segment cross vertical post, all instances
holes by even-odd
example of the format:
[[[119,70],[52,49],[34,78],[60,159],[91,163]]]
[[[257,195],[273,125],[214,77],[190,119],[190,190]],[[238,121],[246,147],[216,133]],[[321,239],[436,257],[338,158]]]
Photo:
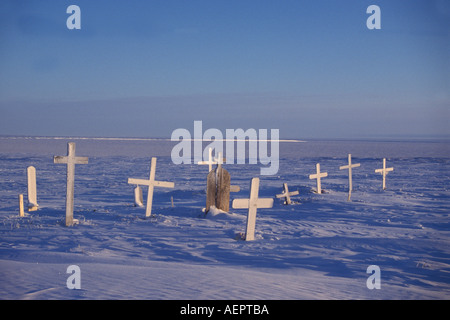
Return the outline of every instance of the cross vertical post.
[[[348,154],[348,165],[342,166],[340,166],[340,170],[347,169],[348,169],[349,181],[349,190],[348,201],[350,201],[352,189],[352,168],[355,168],[360,166],[360,164],[352,164],[351,155],[352,154]]]
[[[67,156],[54,156],[54,164],[67,164],[67,176],[66,199],[66,226],[72,226],[74,223],[73,215],[74,199],[74,190],[75,168],[75,164],[88,164],[88,157],[75,157],[75,146],[76,146],[74,142],[69,142]]]
[[[246,229],[246,240],[254,240],[255,226],[256,221],[257,205],[257,201],[259,193],[259,179],[252,179],[250,194],[250,196],[248,208],[248,213]]]
[[[154,186],[156,170],[156,162],[157,160],[154,156],[151,160],[151,168],[150,172],[148,188],[147,201],[146,213],[146,217],[150,217],[151,215],[152,206],[153,198]]]
[[[383,158],[383,168],[381,169],[376,169],[375,172],[377,173],[381,173],[383,177],[382,187],[384,191],[386,188],[386,176],[388,173],[389,172],[393,171],[394,169],[393,167],[389,168],[386,168],[386,158]]]
[[[259,178],[253,178],[251,181],[250,195],[249,199],[233,199],[232,207],[236,209],[248,209],[248,210],[245,239],[246,241],[250,241],[255,239],[254,235],[255,231],[256,216],[258,208],[273,208],[273,198],[258,198],[259,190]]]
[[[322,193],[321,184],[321,178],[327,177],[328,175],[328,173],[327,172],[321,173],[320,170],[320,163],[317,163],[316,166],[316,174],[313,174],[309,175],[309,179],[317,179],[317,193],[320,194]]]

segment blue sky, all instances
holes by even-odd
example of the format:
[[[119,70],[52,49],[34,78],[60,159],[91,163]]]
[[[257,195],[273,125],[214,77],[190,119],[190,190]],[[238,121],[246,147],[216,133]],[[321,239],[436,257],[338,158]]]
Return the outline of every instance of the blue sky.
[[[281,138],[411,138],[449,135],[450,81],[450,2],[446,0],[351,0],[345,1],[303,0],[156,0],[138,1],[112,0],[80,1],[48,0],[44,1],[4,0],[0,2],[0,135],[93,136],[118,137],[170,137],[172,131],[178,128],[193,130],[193,120],[203,120],[203,128],[280,129]],[[70,30],[66,28],[67,6],[77,4],[81,10],[81,30]],[[381,8],[381,30],[370,30],[366,27],[367,7],[374,4]]]

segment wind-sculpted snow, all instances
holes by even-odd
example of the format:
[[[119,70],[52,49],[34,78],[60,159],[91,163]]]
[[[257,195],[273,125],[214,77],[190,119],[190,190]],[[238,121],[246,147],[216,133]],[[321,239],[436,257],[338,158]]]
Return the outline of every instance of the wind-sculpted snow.
[[[64,153],[68,139],[1,138],[0,143],[0,295],[2,299],[327,299],[450,299],[450,208],[449,204],[450,160],[447,144],[434,142],[330,142],[280,143],[280,170],[276,176],[260,177],[260,197],[272,197],[281,192],[284,182],[301,193],[291,199],[297,202],[286,207],[281,199],[275,199],[273,208],[257,210],[255,241],[242,241],[239,234],[245,231],[246,210],[232,209],[227,213],[216,210],[204,215],[207,167],[195,165],[174,165],[170,158],[171,141],[158,140],[76,140],[78,156],[89,156],[89,165],[76,166],[74,218],[79,220],[79,225],[64,227],[65,197],[65,167],[53,165],[52,156]],[[129,177],[148,178],[151,156],[158,156],[157,179],[175,182],[175,189],[155,189],[152,216],[145,219],[145,208],[134,207],[133,186],[126,183]],[[22,218],[18,216],[18,193],[26,194],[26,168],[30,165],[36,166],[39,209]],[[250,179],[259,175],[259,165],[224,165],[231,174],[231,184],[240,186],[241,192],[231,194],[231,198],[248,198]],[[354,169],[352,201],[347,201],[347,175],[338,168],[346,162],[348,152],[362,167]],[[81,272],[81,290],[69,290],[66,286],[68,265],[79,265]],[[381,271],[381,289],[368,290],[366,269],[371,265],[378,265]],[[318,161],[328,176],[322,180],[323,195],[314,193],[315,181],[308,179]],[[387,175],[387,191],[381,189],[381,175],[374,172],[382,163],[383,156],[395,170]]]

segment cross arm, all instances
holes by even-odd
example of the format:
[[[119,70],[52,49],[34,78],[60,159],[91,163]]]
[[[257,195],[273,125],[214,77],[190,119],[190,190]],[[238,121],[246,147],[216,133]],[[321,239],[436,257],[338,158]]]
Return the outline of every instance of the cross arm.
[[[276,198],[282,198],[286,197],[286,195],[292,196],[300,194],[299,193],[299,191],[297,190],[295,191],[289,192],[287,193],[283,192],[282,194],[278,194],[277,193]]]
[[[240,186],[236,185],[230,185],[230,192],[240,192]]]
[[[54,163],[57,164],[67,164],[69,161],[67,156],[54,156]],[[75,157],[73,163],[78,164],[88,164],[88,157]]]
[[[161,187],[170,188],[174,188],[174,183],[172,182],[158,181],[154,181],[154,186]]]
[[[394,170],[394,168],[383,168],[381,169],[376,169],[375,172],[378,173],[383,173],[383,171],[387,172],[385,173],[390,172]]]
[[[75,163],[78,164],[88,164],[88,157],[75,157]]]
[[[319,177],[319,178],[323,178],[328,176],[328,173],[326,172],[318,174],[311,174],[309,175],[309,179],[315,179]]]
[[[174,184],[173,182],[157,181],[153,181],[142,179],[128,178],[128,184],[143,185],[147,185],[147,186],[151,184],[151,185],[159,187],[172,188],[174,188]]]
[[[57,164],[66,164],[68,163],[67,158],[66,156],[54,156],[54,163]]]
[[[208,160],[209,161],[200,161],[196,164],[202,165],[215,164],[216,164],[216,162]]]
[[[349,169],[350,167],[349,165],[344,165],[346,166],[340,166],[339,169],[341,170],[345,169]],[[360,163],[356,164],[352,164],[351,163],[351,168],[360,167]]]
[[[145,185],[149,185],[149,180],[142,179],[128,178],[128,184]]]
[[[234,199],[232,203],[232,208],[237,209],[248,209],[250,205],[250,200],[248,199]],[[259,208],[272,208],[273,206],[273,199],[271,198],[258,198],[256,202],[256,207]]]
[[[237,209],[247,209],[249,208],[249,204],[250,200],[248,199],[234,199],[232,203],[232,208]]]
[[[272,208],[273,206],[273,199],[271,198],[259,198],[257,201],[257,208]]]

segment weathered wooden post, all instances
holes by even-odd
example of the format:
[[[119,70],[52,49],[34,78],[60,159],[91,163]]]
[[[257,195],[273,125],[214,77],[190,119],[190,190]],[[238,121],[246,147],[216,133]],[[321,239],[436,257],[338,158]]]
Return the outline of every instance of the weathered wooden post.
[[[67,164],[67,176],[66,199],[66,226],[72,226],[74,223],[73,215],[74,199],[74,190],[75,168],[75,164],[88,164],[88,157],[75,157],[75,142],[68,142],[68,151],[67,156],[54,156],[54,164]]]
[[[207,188],[206,213],[209,211],[210,207],[214,205],[217,208],[227,212],[229,211],[230,191],[230,184],[231,180],[230,175],[227,170],[222,167],[222,160],[221,153],[219,153],[219,157],[216,169],[210,171],[207,177]]]
[[[215,160],[217,161],[217,165],[216,169],[210,171],[207,177],[207,188],[206,195],[207,195],[205,212],[207,213],[210,209],[211,206],[215,206],[217,208],[227,212],[229,211],[230,196],[230,192],[239,192],[240,190],[239,186],[231,186],[231,179],[230,175],[226,169],[224,169],[222,165],[223,163],[222,153],[219,151],[219,157]]]

